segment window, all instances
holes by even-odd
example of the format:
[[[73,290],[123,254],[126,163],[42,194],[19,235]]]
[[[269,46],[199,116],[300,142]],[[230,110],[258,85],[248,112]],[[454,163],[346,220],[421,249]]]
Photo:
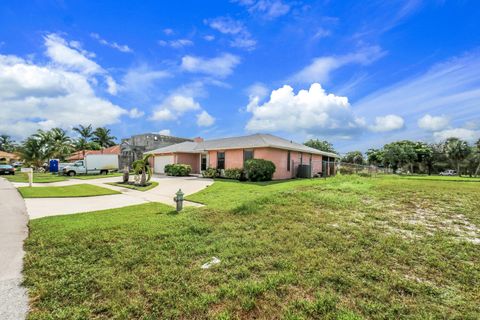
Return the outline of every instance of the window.
[[[287,156],[287,171],[290,171],[291,161],[291,153],[292,152],[288,151]]]
[[[201,171],[203,171],[207,169],[207,156],[206,154],[202,154],[201,157]]]
[[[225,152],[217,152],[217,169],[225,169]]]
[[[246,161],[254,158],[254,153],[252,149],[245,149],[244,152],[244,161]]]
[[[300,153],[300,164],[303,164],[303,155],[304,154]]]

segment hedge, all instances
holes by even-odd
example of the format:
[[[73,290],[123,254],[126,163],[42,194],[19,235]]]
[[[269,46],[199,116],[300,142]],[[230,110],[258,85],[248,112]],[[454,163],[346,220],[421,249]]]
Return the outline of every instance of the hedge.
[[[169,165],[165,165],[165,173],[170,176],[188,176],[191,172],[191,166],[186,164],[167,164]]]
[[[250,159],[245,162],[245,170],[248,180],[253,181],[267,181],[272,180],[273,175],[276,169],[275,165],[272,161],[261,159]]]

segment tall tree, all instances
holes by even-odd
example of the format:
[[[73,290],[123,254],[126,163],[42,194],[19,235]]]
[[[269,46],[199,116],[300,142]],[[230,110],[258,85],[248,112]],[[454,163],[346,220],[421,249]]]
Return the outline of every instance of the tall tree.
[[[97,143],[93,141],[92,142],[93,132],[92,125],[85,126],[81,125],[77,126],[79,127],[74,127],[73,130],[74,131],[78,133],[80,137],[74,141],[74,145],[76,150],[78,151],[82,151],[83,157],[85,157],[85,150],[96,150],[101,149],[101,146]]]
[[[63,161],[67,156],[71,154],[73,147],[71,138],[67,134],[65,130],[60,128],[54,128],[47,131],[42,130],[38,130],[31,138],[38,140],[42,149],[41,152],[46,157],[45,161],[52,158],[57,158]]]
[[[411,166],[417,160],[417,155],[415,151],[413,142],[404,140],[390,143],[385,145],[383,149],[384,151],[384,156],[383,160],[385,166],[389,166],[395,171],[404,166],[408,164]]]
[[[310,139],[304,143],[304,145],[318,150],[327,152],[336,153],[335,148],[334,150],[333,144],[325,140],[314,139]]]
[[[0,151],[11,152],[15,151],[16,146],[14,140],[12,140],[10,136],[5,134],[1,134],[3,135],[0,135]]]
[[[115,136],[111,135],[111,130],[104,127],[100,127],[95,129],[92,140],[97,143],[103,148],[107,148],[115,145],[116,144],[115,140],[117,140]]]
[[[20,148],[20,152],[22,157],[25,161],[27,163],[36,167],[41,167],[46,160],[48,159],[48,155],[46,153],[46,149],[43,145],[41,140],[37,137],[31,136],[25,140],[22,144]]]
[[[480,138],[476,143],[475,145],[476,149],[476,157],[478,164],[478,165],[475,171],[475,176],[478,176],[480,172]]]
[[[445,141],[444,146],[444,150],[447,156],[457,168],[457,174],[461,177],[460,166],[461,162],[467,158],[471,151],[471,150],[467,142],[457,138],[450,138]]]
[[[353,152],[349,152],[342,158],[342,162],[350,163],[355,164],[362,164],[364,163],[364,159],[363,155],[361,151],[351,151]]]
[[[375,149],[371,148],[366,152],[368,164],[377,166],[383,163],[384,153],[384,151],[380,149]]]

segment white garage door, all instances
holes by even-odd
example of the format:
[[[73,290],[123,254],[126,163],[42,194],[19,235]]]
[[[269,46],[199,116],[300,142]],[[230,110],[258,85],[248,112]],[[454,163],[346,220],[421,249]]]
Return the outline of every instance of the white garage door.
[[[154,173],[159,173],[163,174],[164,172],[165,165],[169,164],[173,164],[174,158],[173,160],[173,155],[169,155],[167,156],[155,156],[154,161]]]

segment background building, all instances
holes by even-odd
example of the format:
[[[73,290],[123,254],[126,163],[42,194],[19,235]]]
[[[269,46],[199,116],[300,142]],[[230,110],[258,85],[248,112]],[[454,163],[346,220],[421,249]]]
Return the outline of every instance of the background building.
[[[134,161],[142,158],[144,152],[179,143],[187,141],[192,141],[194,140],[183,138],[170,136],[150,133],[135,135],[129,138],[122,139],[120,146],[120,169],[122,169],[126,166],[131,166]]]

